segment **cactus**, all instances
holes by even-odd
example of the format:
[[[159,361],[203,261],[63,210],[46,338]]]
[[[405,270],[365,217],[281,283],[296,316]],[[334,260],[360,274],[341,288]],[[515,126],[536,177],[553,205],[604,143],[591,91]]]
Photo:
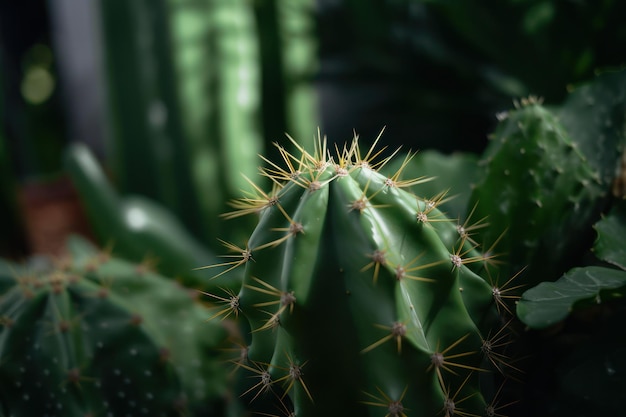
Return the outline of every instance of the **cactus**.
[[[272,192],[261,191],[233,202],[235,210],[225,216],[229,219],[256,213],[260,218],[246,245],[225,243],[236,254],[218,267],[230,266],[226,272],[216,273],[216,279],[242,267],[245,271],[241,291],[209,295],[224,304],[216,308],[215,317],[237,317],[242,331],[238,354],[231,360],[240,372],[240,397],[253,411],[267,415],[384,415],[391,416],[422,415],[495,415],[497,406],[495,377],[487,370],[505,370],[509,364],[497,349],[507,337],[506,327],[501,327],[497,312],[511,311],[498,292],[478,273],[490,259],[482,256],[472,238],[472,226],[447,219],[437,207],[446,199],[443,194],[421,198],[405,190],[428,179],[402,179],[402,171],[411,158],[411,154],[391,177],[377,171],[394,156],[383,157],[383,150],[375,150],[376,143],[363,155],[357,139],[330,154],[326,140],[318,134],[312,154],[292,139],[292,146],[300,152],[296,156],[277,145],[285,165],[269,161],[262,174],[274,181]]]
[[[0,408],[9,416],[53,416],[148,415],[152,416],[209,415],[222,413],[226,376],[216,358],[218,354],[217,345],[227,336],[223,326],[206,323],[207,310],[191,299],[189,291],[139,265],[134,265],[99,252],[89,244],[76,238],[69,245],[72,255],[69,262],[63,262],[51,270],[39,270],[5,262],[0,264]]]
[[[119,196],[93,154],[84,144],[77,143],[67,147],[65,155],[65,166],[80,197],[94,232],[101,246],[113,246],[112,252],[115,256],[139,263],[149,257],[156,261],[156,270],[166,277],[174,277],[188,287],[200,289],[209,283],[210,273],[194,269],[212,259],[216,259],[214,254],[191,235],[180,221],[167,208],[148,198],[137,195]]]
[[[507,230],[498,243],[497,250],[508,255],[509,261],[505,268],[511,268],[515,271],[528,267],[524,274],[530,284],[557,277],[571,265],[572,254],[586,249],[586,234],[592,221],[599,216],[598,203],[604,195],[597,171],[593,170],[559,122],[554,113],[535,100],[524,100],[519,108],[508,113],[506,120],[498,125],[491,143],[483,155],[483,163],[486,167],[484,178],[477,184],[469,203],[476,206],[476,215],[481,218],[487,217],[491,227],[482,230],[481,237],[484,243],[496,242],[502,232]],[[568,239],[564,236],[576,236],[576,239]]]
[[[496,250],[507,255],[508,261],[500,271],[505,277],[525,267],[524,280],[530,285],[557,278],[573,266],[592,243],[591,227],[606,207],[624,146],[624,136],[626,100],[626,79],[624,71],[602,73],[591,82],[575,88],[562,105],[556,106],[545,106],[540,99],[532,98],[522,100],[514,110],[500,115],[500,121],[483,156],[484,173],[476,185],[468,206],[478,218],[487,217],[490,227],[478,231],[479,242],[490,245],[498,240]],[[504,229],[507,233],[498,241]]]

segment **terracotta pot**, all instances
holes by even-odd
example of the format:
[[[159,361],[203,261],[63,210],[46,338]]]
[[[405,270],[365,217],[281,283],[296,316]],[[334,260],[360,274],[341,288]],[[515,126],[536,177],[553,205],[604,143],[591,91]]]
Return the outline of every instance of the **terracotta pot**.
[[[64,253],[65,239],[72,234],[79,234],[93,240],[89,224],[83,210],[78,196],[73,186],[68,178],[63,177],[52,181],[24,183],[20,186],[18,192],[18,203],[22,214],[30,251],[33,254],[41,255],[60,256]]]

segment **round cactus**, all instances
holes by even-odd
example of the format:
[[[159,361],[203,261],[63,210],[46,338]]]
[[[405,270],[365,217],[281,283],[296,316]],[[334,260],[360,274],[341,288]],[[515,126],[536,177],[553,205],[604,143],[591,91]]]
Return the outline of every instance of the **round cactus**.
[[[142,416],[214,415],[221,412],[227,376],[217,358],[217,345],[227,337],[224,328],[216,324],[207,325],[208,310],[193,300],[189,292],[167,279],[151,272],[147,268],[107,256],[83,241],[74,240],[72,244],[74,250],[69,262],[61,263],[50,270],[38,270],[6,262],[0,263],[0,400],[0,410],[13,417],[30,416]]]
[[[412,158],[410,154],[395,174],[387,177],[377,171],[394,156],[383,158],[383,150],[374,150],[377,142],[363,154],[357,138],[332,154],[327,149],[326,140],[318,136],[313,155],[292,139],[296,156],[278,145],[284,163],[271,162],[261,173],[275,183],[271,192],[258,191],[233,203],[235,210],[225,216],[229,218],[258,213],[258,224],[245,245],[226,243],[228,248],[235,251],[229,269],[244,268],[244,280],[239,293],[210,294],[224,305],[213,315],[238,317],[242,331],[239,354],[231,360],[240,372],[241,397],[253,411],[266,415],[314,416],[327,415],[398,416],[421,415],[496,415],[497,404],[494,369],[504,370],[509,364],[498,348],[506,345],[506,331],[498,314],[497,303],[505,305],[501,296],[480,273],[491,259],[481,254],[471,232],[482,224],[460,224],[447,218],[437,207],[445,200],[445,192],[435,196],[417,196],[407,190],[428,179],[402,179],[402,171]]]

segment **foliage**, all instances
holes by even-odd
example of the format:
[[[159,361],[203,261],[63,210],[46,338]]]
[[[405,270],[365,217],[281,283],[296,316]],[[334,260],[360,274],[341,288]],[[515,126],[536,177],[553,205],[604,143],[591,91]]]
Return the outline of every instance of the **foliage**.
[[[626,388],[626,380],[623,376],[626,371],[626,364],[623,359],[625,351],[621,335],[614,331],[626,317],[626,305],[623,300],[626,293],[626,270],[624,270],[623,235],[626,218],[626,207],[622,200],[601,220],[594,227],[598,234],[593,249],[598,258],[595,265],[575,267],[555,282],[544,282],[524,292],[517,306],[517,316],[528,326],[538,329],[548,328],[547,333],[539,337],[536,353],[538,358],[549,358],[555,366],[552,375],[543,374],[543,378],[554,378],[554,385],[547,390],[553,401],[549,415],[555,416],[605,414],[619,414],[625,405],[621,394]]]

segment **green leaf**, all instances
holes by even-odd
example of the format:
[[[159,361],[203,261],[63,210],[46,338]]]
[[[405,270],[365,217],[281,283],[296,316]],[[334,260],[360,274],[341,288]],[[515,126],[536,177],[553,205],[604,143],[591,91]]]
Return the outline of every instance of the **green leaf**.
[[[626,202],[621,202],[612,208],[611,212],[605,217],[594,225],[594,228],[598,234],[593,250],[599,259],[618,266],[623,269],[626,269],[626,246],[623,238],[626,234]]]
[[[548,327],[564,319],[583,301],[600,303],[604,300],[626,296],[626,272],[609,268],[594,266],[581,268],[575,268],[571,270],[555,282],[544,282],[524,292],[517,306],[517,314],[521,321],[532,328],[539,329]]]

